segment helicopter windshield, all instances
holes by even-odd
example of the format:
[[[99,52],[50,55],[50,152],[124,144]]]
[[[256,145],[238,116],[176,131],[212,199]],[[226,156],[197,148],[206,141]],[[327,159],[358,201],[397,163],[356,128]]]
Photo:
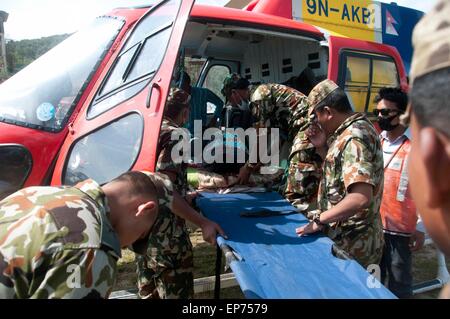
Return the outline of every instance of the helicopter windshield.
[[[9,79],[0,86],[0,121],[52,132],[60,131],[64,126],[98,65],[106,54],[124,23],[120,19],[109,17],[99,17],[94,22],[84,29],[74,34]]]

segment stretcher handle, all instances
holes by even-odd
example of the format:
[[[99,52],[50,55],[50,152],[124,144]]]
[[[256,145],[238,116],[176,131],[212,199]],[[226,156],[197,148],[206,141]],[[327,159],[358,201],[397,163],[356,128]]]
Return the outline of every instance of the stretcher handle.
[[[340,248],[335,244],[333,244],[332,247],[332,255],[337,258],[345,260],[353,260],[353,259],[347,252]]]

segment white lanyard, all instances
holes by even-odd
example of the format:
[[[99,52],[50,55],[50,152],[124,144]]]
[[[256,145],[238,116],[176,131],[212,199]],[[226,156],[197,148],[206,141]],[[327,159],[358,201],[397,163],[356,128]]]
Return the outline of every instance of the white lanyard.
[[[404,202],[405,198],[405,196],[408,186],[409,180],[407,171],[409,154],[408,153],[404,160],[403,168],[401,173],[399,185],[397,193],[397,197],[396,197],[399,202]]]
[[[384,169],[386,169],[389,165],[398,152],[402,147],[406,141],[406,138],[405,138],[400,145],[393,153],[391,157],[389,159],[384,165]],[[383,147],[384,142],[384,138],[381,144],[382,144]]]

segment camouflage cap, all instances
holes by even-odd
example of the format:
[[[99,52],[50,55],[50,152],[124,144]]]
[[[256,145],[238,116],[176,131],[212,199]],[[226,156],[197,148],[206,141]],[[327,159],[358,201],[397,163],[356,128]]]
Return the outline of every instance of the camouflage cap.
[[[311,115],[314,109],[331,93],[337,89],[339,89],[339,87],[336,83],[331,80],[328,79],[321,82],[314,87],[308,96],[308,102],[310,107],[309,111],[309,115]]]
[[[171,105],[176,106],[189,106],[191,96],[185,91],[180,88],[176,87],[172,87],[170,90],[169,95],[167,101],[167,103],[170,107]]]
[[[450,67],[450,1],[446,0],[441,0],[416,26],[414,30],[413,37],[414,54],[413,56],[410,75],[411,83],[417,78],[428,73],[444,68]]]
[[[158,205],[161,206],[166,205],[171,208],[173,201],[173,185],[170,179],[167,175],[160,173],[154,173],[146,171],[139,171],[149,177],[155,187],[156,193],[158,200]],[[129,249],[138,254],[145,254],[147,250],[148,246],[149,238],[151,230],[146,237],[139,239],[133,243]]]

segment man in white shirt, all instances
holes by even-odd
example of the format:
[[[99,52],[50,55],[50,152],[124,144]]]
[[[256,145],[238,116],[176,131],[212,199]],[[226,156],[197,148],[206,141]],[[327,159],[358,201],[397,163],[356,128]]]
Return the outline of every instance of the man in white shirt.
[[[417,220],[416,206],[410,194],[407,169],[410,146],[410,130],[400,124],[400,115],[405,112],[408,102],[407,94],[398,88],[382,88],[376,98],[377,106],[374,112],[378,117],[378,123],[382,131],[380,137],[382,144],[384,163],[384,189],[380,212],[382,218],[385,243],[381,267],[381,278],[382,282],[388,281],[388,287],[398,298],[408,298],[412,296],[412,257],[411,252],[420,249],[424,242],[424,233],[416,228]]]

